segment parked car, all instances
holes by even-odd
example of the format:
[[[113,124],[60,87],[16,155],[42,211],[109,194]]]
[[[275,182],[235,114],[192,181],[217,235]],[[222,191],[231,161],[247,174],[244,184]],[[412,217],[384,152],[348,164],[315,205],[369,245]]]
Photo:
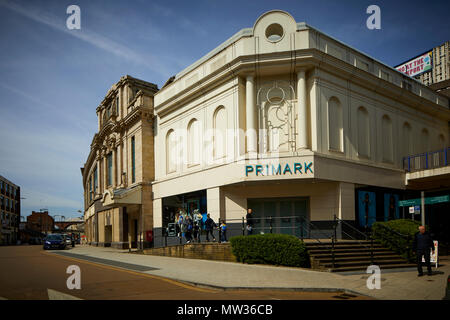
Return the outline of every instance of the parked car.
[[[71,246],[72,243],[71,236],[66,234],[62,234],[62,235],[64,238],[67,246]]]
[[[43,250],[54,249],[60,249],[64,250],[66,247],[66,240],[62,235],[58,234],[49,234],[44,240]]]

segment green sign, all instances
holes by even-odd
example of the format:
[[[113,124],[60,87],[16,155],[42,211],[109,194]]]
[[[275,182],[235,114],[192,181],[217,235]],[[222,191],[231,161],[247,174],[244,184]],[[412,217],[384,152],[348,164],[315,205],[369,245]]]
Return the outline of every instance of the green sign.
[[[442,196],[425,198],[425,204],[435,204],[445,202],[449,202],[450,200],[450,195],[444,195],[446,196]],[[415,199],[405,200],[399,201],[399,205],[400,207],[409,206],[407,207],[412,206],[421,205],[421,199],[419,198],[420,199]]]

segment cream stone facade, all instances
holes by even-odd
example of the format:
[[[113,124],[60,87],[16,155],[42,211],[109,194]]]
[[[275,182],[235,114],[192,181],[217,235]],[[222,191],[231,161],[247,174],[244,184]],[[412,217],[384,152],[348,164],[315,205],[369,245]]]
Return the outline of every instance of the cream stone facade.
[[[153,228],[164,230],[180,207],[190,210],[191,205],[211,214],[212,219],[240,220],[250,206],[259,215],[264,211],[279,216],[300,215],[324,229],[329,229],[334,216],[358,225],[362,197],[357,191],[381,194],[377,200],[383,202],[389,195],[402,198],[406,189],[403,160],[405,156],[448,146],[450,113],[448,99],[411,78],[304,23],[299,23],[288,13],[277,10],[264,13],[251,28],[243,29],[205,56],[172,78],[155,96],[155,180],[152,184],[153,198]]]
[[[88,243],[100,246],[111,246],[121,248],[150,246],[153,227],[153,206],[151,197],[152,191],[151,183],[154,179],[153,112],[153,95],[158,89],[156,85],[128,76],[123,76],[108,92],[106,96],[96,110],[98,119],[98,131],[94,136],[91,144],[91,148],[87,161],[81,170],[83,178],[85,211],[84,215],[85,225],[85,231]]]

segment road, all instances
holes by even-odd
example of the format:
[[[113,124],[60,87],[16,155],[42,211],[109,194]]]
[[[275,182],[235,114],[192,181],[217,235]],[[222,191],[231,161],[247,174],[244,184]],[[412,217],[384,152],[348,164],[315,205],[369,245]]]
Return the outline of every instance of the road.
[[[41,246],[21,245],[23,246],[12,246],[0,247],[0,299],[17,300],[48,300],[50,291],[50,299],[64,299],[66,294],[80,299],[93,300],[112,300],[116,299],[133,300],[272,300],[359,300],[368,298],[337,293],[321,292],[304,292],[257,290],[224,290],[198,287],[176,281],[126,269],[61,256],[43,250]],[[68,290],[66,283],[69,276],[66,272],[68,265],[76,265],[80,267],[81,273],[81,289]],[[70,252],[70,249],[64,251]]]

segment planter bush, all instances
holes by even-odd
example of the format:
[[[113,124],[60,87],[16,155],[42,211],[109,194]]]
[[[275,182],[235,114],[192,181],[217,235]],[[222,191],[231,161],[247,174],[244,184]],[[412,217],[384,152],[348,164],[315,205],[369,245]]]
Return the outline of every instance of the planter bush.
[[[396,252],[406,259],[409,259],[410,261],[414,261],[415,257],[412,251],[412,244],[414,237],[415,233],[417,233],[420,223],[415,221],[404,219],[395,220],[384,222],[378,222],[374,223],[372,227],[372,231],[374,238],[390,249]],[[384,227],[388,227],[396,232],[406,236],[407,237],[403,237],[391,231]]]
[[[236,257],[237,261],[252,264],[266,264],[299,267],[310,267],[310,260],[305,246],[303,242],[294,236],[281,234],[260,234],[262,235],[240,236],[232,237],[230,240],[232,252]]]

